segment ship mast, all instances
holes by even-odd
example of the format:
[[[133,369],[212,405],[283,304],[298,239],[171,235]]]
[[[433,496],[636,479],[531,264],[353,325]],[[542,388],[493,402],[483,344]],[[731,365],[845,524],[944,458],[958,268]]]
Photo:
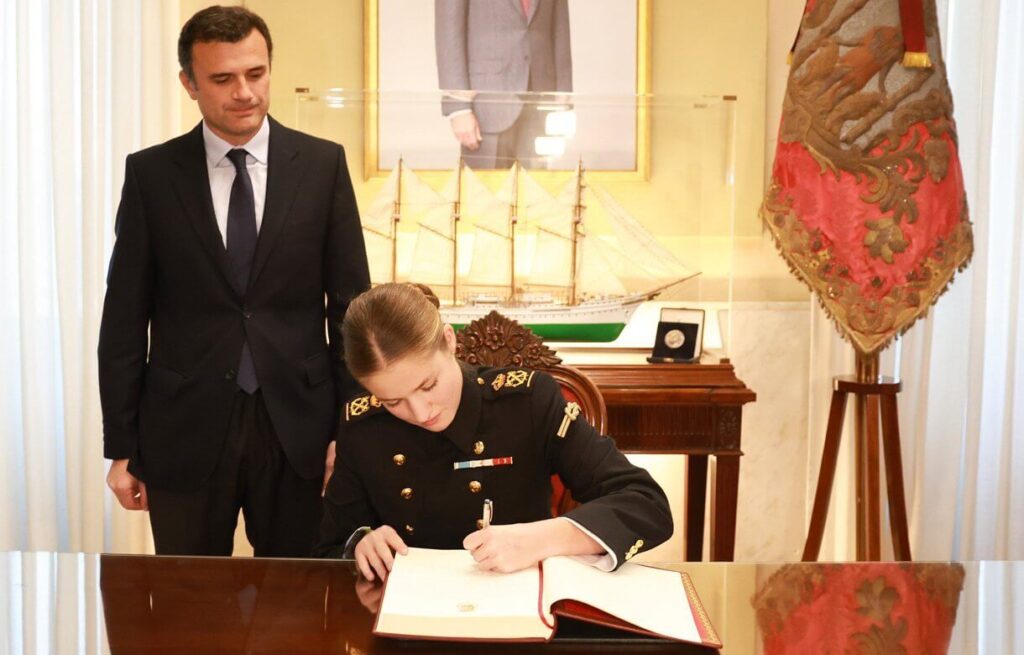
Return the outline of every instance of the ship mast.
[[[401,219],[401,208],[403,161],[401,156],[398,163],[398,172],[397,189],[393,205],[391,238],[392,242],[391,265],[391,282],[397,282],[397,260],[398,224]]]
[[[453,305],[457,304],[458,251],[457,231],[461,208],[461,190],[462,174],[464,163],[462,156],[460,155],[457,172],[457,185],[455,197],[453,204],[451,237],[453,246],[452,275],[452,301]]]
[[[582,195],[583,185],[583,180],[582,157],[578,163],[576,174],[577,180],[574,209],[573,210],[571,264],[571,279],[569,304],[574,306],[577,302],[576,291],[576,287],[579,229],[583,215]]]
[[[509,301],[514,303],[516,294],[515,263],[515,234],[518,217],[518,181],[520,165],[517,159],[513,166],[513,184],[509,209],[510,273],[510,285]]]

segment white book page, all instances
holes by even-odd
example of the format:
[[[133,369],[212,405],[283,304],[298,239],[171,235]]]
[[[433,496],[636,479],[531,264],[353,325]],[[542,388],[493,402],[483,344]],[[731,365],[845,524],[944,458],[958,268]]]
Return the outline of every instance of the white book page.
[[[409,548],[408,556],[396,555],[394,567],[390,573],[376,628],[377,632],[432,637],[494,638],[501,639],[530,638],[547,638],[551,632],[541,621],[538,611],[540,577],[537,566],[509,574],[493,573],[480,570],[468,551]]]
[[[610,614],[624,621],[656,634],[694,643],[702,642],[681,577],[678,572],[650,568],[636,564],[626,563],[615,572],[605,572],[568,557],[555,557],[544,560],[544,607],[548,608],[557,600],[568,599],[580,601]]]

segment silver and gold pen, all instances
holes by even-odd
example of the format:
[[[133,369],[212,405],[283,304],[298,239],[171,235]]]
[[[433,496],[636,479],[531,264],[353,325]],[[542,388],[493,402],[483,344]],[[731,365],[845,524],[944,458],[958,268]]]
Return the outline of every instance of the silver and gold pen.
[[[489,499],[485,499],[483,502],[482,525],[482,529],[490,526],[493,516],[493,502]]]

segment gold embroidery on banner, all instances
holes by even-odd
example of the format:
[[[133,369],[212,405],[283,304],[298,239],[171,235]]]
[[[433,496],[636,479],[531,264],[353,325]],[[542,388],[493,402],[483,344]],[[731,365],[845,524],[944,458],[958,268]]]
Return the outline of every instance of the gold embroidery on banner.
[[[950,94],[940,54],[933,58],[934,67],[908,69],[901,66],[904,48],[896,9],[889,4],[864,0],[841,2],[820,0],[803,20],[784,101],[779,143],[800,143],[819,165],[821,175],[832,175],[838,182],[846,173],[868,188],[859,200],[878,209],[876,214],[862,220],[865,235],[861,244],[867,261],[891,266],[900,252],[920,252],[905,227],[918,221],[921,212],[916,196],[922,182],[940,183],[948,176],[957,141]],[[834,258],[826,236],[800,220],[776,179],[772,182],[761,210],[761,218],[793,272],[811,288],[842,334],[862,352],[871,353],[885,347],[896,336],[906,331],[942,293],[956,272],[965,268],[974,250],[965,196],[962,200],[958,225],[925,249],[926,254],[903,281],[881,297],[864,295],[884,285],[882,277],[857,280]],[[930,48],[938,53],[938,31],[933,7],[924,11]]]
[[[841,569],[841,564],[784,564],[763,582],[751,600],[759,630],[767,639],[777,637],[785,628],[792,614],[800,608],[806,608],[823,592],[827,591]],[[920,603],[925,600],[938,603],[947,615],[938,621],[950,626],[955,618],[959,599],[965,576],[964,566],[957,563],[924,563],[904,562],[894,566],[886,575],[894,580],[903,578],[910,589],[919,588],[925,597],[914,601]],[[894,590],[892,585],[879,585],[879,576],[862,581],[855,593],[858,614],[870,617],[874,621],[883,621],[892,607],[885,608],[884,589]],[[853,636],[860,642],[867,633],[860,632]],[[876,631],[872,639],[885,636]],[[878,626],[871,626],[871,631],[875,632]],[[898,650],[880,650],[886,653]]]
[[[971,227],[966,217],[966,204],[962,206],[961,220],[956,227],[919,266],[908,274],[906,284],[895,288],[878,299],[864,296],[845,270],[835,262],[831,252],[820,245],[820,236],[809,231],[789,206],[781,201],[781,188],[773,182],[761,214],[778,248],[795,274],[811,288],[827,315],[834,320],[840,333],[864,353],[872,353],[885,347],[894,337],[910,328],[914,321],[927,313],[928,308],[942,293],[956,272],[966,267],[973,250]]]

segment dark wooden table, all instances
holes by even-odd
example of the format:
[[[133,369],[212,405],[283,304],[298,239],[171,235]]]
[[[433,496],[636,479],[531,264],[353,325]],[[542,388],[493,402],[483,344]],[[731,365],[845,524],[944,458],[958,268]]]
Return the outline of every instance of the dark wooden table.
[[[756,400],[756,394],[739,379],[728,359],[716,359],[713,363],[687,364],[646,364],[628,365],[573,364],[597,384],[607,405],[609,435],[613,436],[622,451],[636,453],[688,455],[686,490],[686,560],[702,560],[708,464],[709,455],[716,458],[716,471],[711,491],[710,560],[715,561],[733,561],[734,554],[739,475],[743,405]]]
[[[356,578],[351,561],[129,556],[35,552],[0,553],[0,642],[16,653],[86,653],[91,655],[324,654],[473,653],[709,653],[700,647],[670,643],[640,643],[608,639],[511,644],[426,642],[376,638],[372,635],[374,587]],[[724,646],[721,654],[859,652],[869,643],[879,652],[1020,653],[1019,632],[1011,629],[1024,597],[1024,566],[1020,562],[771,564],[695,562],[658,565],[688,573]]]
[[[372,634],[375,601],[379,603],[381,587],[356,577],[352,561],[103,556],[100,565],[100,587],[111,654],[117,655],[144,654],[252,653],[419,654],[451,653],[542,652],[593,653],[687,653],[707,655],[718,651],[688,644],[649,640],[644,643],[623,633],[615,640],[577,624],[587,639],[556,639],[549,643],[466,643],[378,638]]]

